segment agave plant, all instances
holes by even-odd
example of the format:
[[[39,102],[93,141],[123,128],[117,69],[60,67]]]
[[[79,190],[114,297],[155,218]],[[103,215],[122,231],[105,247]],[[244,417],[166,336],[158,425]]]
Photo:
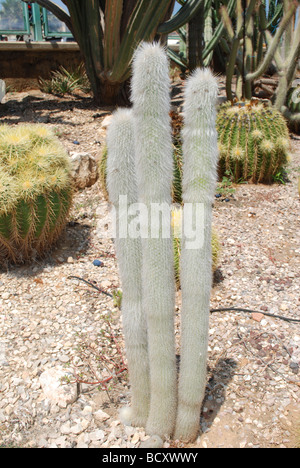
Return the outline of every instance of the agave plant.
[[[65,67],[61,66],[56,70],[51,72],[51,79],[47,79],[39,78],[39,84],[41,91],[47,93],[51,94],[60,95],[71,94],[78,90],[86,93],[90,91],[90,84],[87,76],[85,71],[84,64],[82,63],[77,67],[68,71]]]
[[[72,198],[72,182],[68,155],[60,143],[48,129],[39,125],[20,125],[15,127],[5,126],[0,126],[0,263],[7,261],[15,263],[23,262],[35,256],[42,256],[62,233],[71,204]]]
[[[153,40],[157,34],[161,36],[177,29],[185,24],[189,19],[195,15],[201,6],[201,0],[187,0],[183,7],[170,19],[174,6],[175,0],[132,0],[128,1],[112,0],[108,1],[104,0],[83,1],[75,0],[63,0],[69,11],[69,15],[54,2],[47,0],[36,0],[38,4],[46,8],[60,19],[65,22],[74,35],[84,58],[87,72],[95,98],[99,103],[112,105],[123,99],[126,88],[125,82],[130,77],[130,67],[134,49],[143,40]]]

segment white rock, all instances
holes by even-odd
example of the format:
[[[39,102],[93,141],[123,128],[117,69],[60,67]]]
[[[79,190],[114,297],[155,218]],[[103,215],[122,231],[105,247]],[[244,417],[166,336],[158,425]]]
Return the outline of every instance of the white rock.
[[[67,421],[66,423],[61,426],[60,430],[62,434],[70,434],[71,430],[70,423],[70,421]]]
[[[91,441],[96,441],[103,440],[105,436],[105,435],[104,431],[100,430],[96,430],[96,431],[89,433],[89,437]]]
[[[62,380],[67,372],[60,368],[50,368],[42,373],[39,379],[40,384],[42,389],[44,398],[50,400],[52,404],[56,404],[60,407],[65,408],[69,404],[71,404],[76,401],[77,397],[77,387],[76,383],[72,384],[66,384],[62,382]]]
[[[101,410],[96,411],[93,416],[96,423],[101,423],[109,419],[111,417],[108,414],[100,409]]]
[[[90,423],[90,421],[84,418],[79,418],[75,419],[76,424],[70,428],[70,432],[76,435],[80,434],[84,431],[86,430]]]
[[[135,445],[136,444],[138,443],[140,439],[140,435],[139,433],[135,433],[132,438],[130,442]]]

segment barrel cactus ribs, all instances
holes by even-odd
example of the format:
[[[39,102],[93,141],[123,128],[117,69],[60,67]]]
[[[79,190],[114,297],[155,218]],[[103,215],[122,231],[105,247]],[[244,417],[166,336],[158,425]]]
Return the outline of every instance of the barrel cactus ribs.
[[[14,127],[0,126],[0,263],[8,261],[15,263],[21,263],[35,257],[41,257],[59,237],[65,225],[72,199],[72,182],[70,171],[68,155],[58,140],[46,127],[39,125],[19,125]]]
[[[219,149],[219,176],[230,174],[234,182],[244,181],[271,183],[278,172],[283,170],[288,161],[290,141],[288,129],[285,120],[279,111],[258,101],[238,102],[234,104],[227,102],[220,107],[217,118],[217,125]]]

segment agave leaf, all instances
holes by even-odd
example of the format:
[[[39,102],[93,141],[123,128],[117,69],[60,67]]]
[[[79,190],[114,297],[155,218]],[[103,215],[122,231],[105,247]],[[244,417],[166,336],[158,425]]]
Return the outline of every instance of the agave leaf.
[[[136,5],[130,17],[126,31],[121,44],[120,49],[115,61],[114,66],[109,75],[110,81],[120,82],[124,81],[130,74],[129,66],[135,49],[141,41],[153,40],[156,31],[156,27],[164,17],[170,4],[171,0],[154,0],[149,4],[149,0],[140,0]]]
[[[104,35],[104,69],[111,69],[113,65],[118,51],[120,46],[120,28],[123,6],[123,0],[113,0],[106,2],[105,11],[105,20],[108,27],[105,28]]]
[[[180,28],[196,15],[198,11],[202,8],[202,4],[204,0],[188,0],[176,14],[169,20],[160,25],[156,32],[159,34],[167,34]]]

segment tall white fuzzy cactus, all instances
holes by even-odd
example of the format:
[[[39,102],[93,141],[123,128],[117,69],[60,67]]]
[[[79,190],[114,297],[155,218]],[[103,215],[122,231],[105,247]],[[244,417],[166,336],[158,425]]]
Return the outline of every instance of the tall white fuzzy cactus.
[[[170,226],[170,213],[173,166],[171,128],[169,113],[170,107],[170,93],[169,66],[165,50],[157,44],[144,43],[138,49],[133,60],[132,94],[134,121],[136,168],[138,187],[138,198],[147,208],[148,215],[153,213],[152,209],[163,203],[168,209],[163,220]],[[149,361],[150,365],[150,408],[146,429],[148,433],[163,436],[170,436],[174,429],[176,414],[177,386],[174,329],[175,290],[172,237],[164,238],[162,226],[157,230],[157,238],[153,238],[150,227],[154,222],[153,216],[149,221],[148,237],[142,239],[143,259],[142,281],[143,285],[143,302],[147,320]]]
[[[199,428],[200,412],[205,389],[210,294],[211,288],[211,233],[213,196],[216,182],[217,148],[217,134],[215,130],[217,83],[209,70],[197,70],[186,84],[184,113],[183,150],[183,197],[184,205],[181,262],[182,314],[180,373],[178,389],[175,353],[174,322],[175,288],[173,257],[173,245],[171,235],[165,237],[164,227],[171,224],[171,191],[173,171],[171,128],[169,114],[170,107],[168,62],[165,50],[156,44],[142,44],[135,54],[133,64],[132,91],[133,110],[117,110],[108,131],[107,140],[108,151],[107,172],[107,182],[110,199],[114,203],[117,214],[117,225],[123,218],[119,195],[127,195],[127,204],[124,217],[127,223],[127,209],[131,203],[141,202],[149,217],[141,222],[141,238],[123,238],[118,232],[115,241],[123,290],[122,304],[124,333],[132,392],[132,405],[128,419],[130,424],[146,426],[146,432],[156,437],[150,438],[150,444],[160,444],[160,437],[173,436],[186,440],[195,439]],[[190,229],[186,230],[188,207],[192,206],[196,215],[198,205],[202,218],[194,217]],[[156,211],[162,208],[164,223],[158,227],[151,216]],[[196,236],[197,245],[188,237],[192,231]]]
[[[131,408],[123,408],[122,416],[130,425],[145,426],[148,417],[150,398],[149,369],[146,316],[143,310],[142,297],[142,251],[140,238],[133,238],[128,235],[127,216],[130,205],[137,202],[137,187],[135,169],[135,158],[132,111],[128,109],[119,109],[115,113],[108,129],[107,136],[108,157],[107,162],[107,185],[110,199],[115,209],[115,222],[116,226],[115,247],[118,261],[123,292],[122,301],[122,311],[123,327],[132,397]]]
[[[197,70],[189,79],[186,85],[184,111],[183,150],[183,189],[184,217],[187,204],[191,204],[195,216],[197,203],[202,209],[203,217],[199,223],[194,216],[192,231],[196,231],[201,242],[197,247],[183,232],[181,260],[181,277],[182,301],[181,324],[181,349],[178,397],[178,408],[175,437],[185,440],[192,440],[196,437],[199,427],[201,406],[205,392],[208,338],[209,312],[212,272],[211,237],[212,213],[212,206],[216,180],[216,170],[218,154],[215,121],[216,116],[217,82],[208,69]],[[183,218],[184,232],[188,219]]]

